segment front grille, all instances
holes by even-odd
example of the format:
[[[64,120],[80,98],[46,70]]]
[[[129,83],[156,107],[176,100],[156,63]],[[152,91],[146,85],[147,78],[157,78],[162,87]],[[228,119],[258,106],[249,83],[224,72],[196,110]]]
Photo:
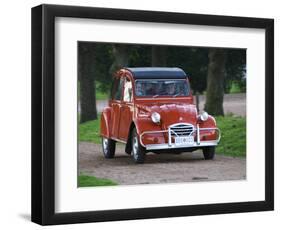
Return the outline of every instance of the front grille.
[[[170,134],[172,137],[179,136],[189,136],[193,134],[194,132],[194,126],[192,124],[184,123],[179,123],[177,124],[172,125],[169,127],[170,133]]]

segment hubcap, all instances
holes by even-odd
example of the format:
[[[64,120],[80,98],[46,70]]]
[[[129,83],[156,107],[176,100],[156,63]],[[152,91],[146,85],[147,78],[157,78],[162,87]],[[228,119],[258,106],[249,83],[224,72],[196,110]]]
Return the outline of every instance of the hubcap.
[[[105,153],[107,153],[108,147],[108,139],[107,138],[103,138],[103,148]]]

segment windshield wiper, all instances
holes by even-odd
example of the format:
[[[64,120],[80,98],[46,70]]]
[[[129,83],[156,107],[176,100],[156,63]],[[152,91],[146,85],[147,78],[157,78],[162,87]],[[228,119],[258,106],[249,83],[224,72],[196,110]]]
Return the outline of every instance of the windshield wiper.
[[[159,96],[158,94],[156,95],[154,95],[153,98],[155,98]]]
[[[176,97],[182,94],[180,93],[173,95],[173,97]]]

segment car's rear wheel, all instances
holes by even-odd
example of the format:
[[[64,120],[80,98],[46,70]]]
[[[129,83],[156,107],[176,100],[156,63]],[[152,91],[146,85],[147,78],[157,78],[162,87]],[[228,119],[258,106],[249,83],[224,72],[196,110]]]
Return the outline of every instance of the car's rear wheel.
[[[135,163],[144,163],[145,157],[145,148],[140,144],[138,135],[135,128],[134,129],[132,132],[131,140],[132,142],[132,147],[131,152]]]
[[[210,146],[208,147],[204,147],[203,149],[203,153],[205,160],[210,160],[214,159],[215,153],[215,148],[214,146]]]
[[[103,153],[105,158],[113,158],[115,154],[115,150],[116,142],[114,140],[104,137],[102,137],[102,145]]]

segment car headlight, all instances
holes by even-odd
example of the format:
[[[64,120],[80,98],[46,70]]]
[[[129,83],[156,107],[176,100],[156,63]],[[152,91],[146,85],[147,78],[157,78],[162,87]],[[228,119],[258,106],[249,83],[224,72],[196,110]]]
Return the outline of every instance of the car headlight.
[[[151,115],[151,118],[154,123],[159,123],[161,119],[161,117],[159,113],[155,112],[154,111]]]
[[[209,116],[207,112],[203,111],[205,112],[202,112],[199,116],[200,120],[205,121],[207,120]]]

